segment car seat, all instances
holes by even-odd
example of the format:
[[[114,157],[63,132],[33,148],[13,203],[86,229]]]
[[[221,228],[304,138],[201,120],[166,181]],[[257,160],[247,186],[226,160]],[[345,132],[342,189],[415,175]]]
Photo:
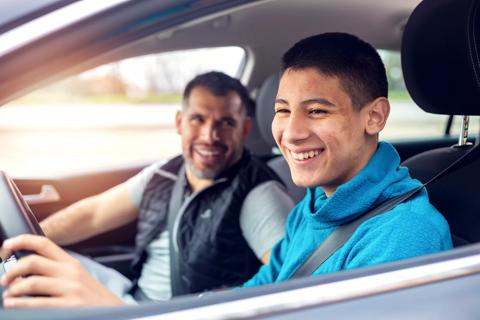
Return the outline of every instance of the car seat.
[[[468,116],[480,114],[480,0],[424,0],[412,13],[405,28],[402,43],[402,66],[406,86],[413,99],[424,111],[437,114],[465,116],[462,125],[462,133],[457,144],[450,147],[434,149],[414,156],[404,161],[403,165],[408,167],[413,177],[425,182],[460,157],[474,148],[473,144],[467,142],[468,130]],[[435,181],[427,187],[432,204],[443,214],[449,223],[454,243],[457,246],[480,241],[480,197],[477,184],[480,179],[480,158],[474,160],[442,178]]]
[[[279,73],[275,73],[266,79],[259,90],[256,101],[256,118],[259,130],[263,139],[268,145],[271,150],[275,150],[276,144],[271,131],[271,126],[274,115],[274,103],[277,93],[279,81]],[[286,185],[287,191],[295,203],[299,202],[305,195],[305,188],[300,188],[293,183],[288,165],[284,157],[280,155],[278,155],[266,163],[276,172]]]

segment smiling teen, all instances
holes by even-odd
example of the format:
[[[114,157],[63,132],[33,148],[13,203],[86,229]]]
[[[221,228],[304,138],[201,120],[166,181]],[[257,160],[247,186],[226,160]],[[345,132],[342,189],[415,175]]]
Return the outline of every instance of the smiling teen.
[[[376,50],[369,44],[351,35],[342,33],[325,33],[301,40],[283,55],[283,68],[275,104],[275,115],[272,125],[272,133],[279,148],[288,163],[294,184],[308,188],[305,198],[294,208],[289,216],[284,237],[272,250],[270,263],[262,267],[257,275],[243,286],[247,287],[290,279],[317,247],[340,226],[345,224],[364,214],[388,200],[419,187],[422,183],[409,177],[407,168],[400,166],[400,159],[393,146],[385,142],[379,142],[379,133],[384,127],[389,114],[388,85],[384,66]],[[315,275],[361,267],[427,254],[451,248],[452,244],[448,225],[445,219],[429,202],[426,190],[422,190],[415,196],[384,213],[367,220],[360,225],[346,243],[337,250],[314,271]]]

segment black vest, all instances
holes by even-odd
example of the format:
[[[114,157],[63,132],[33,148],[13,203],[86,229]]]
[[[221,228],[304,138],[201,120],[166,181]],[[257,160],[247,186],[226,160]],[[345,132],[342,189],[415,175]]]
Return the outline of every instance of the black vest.
[[[172,291],[173,295],[196,293],[227,286],[238,286],[253,276],[258,270],[261,264],[243,237],[239,221],[239,216],[244,199],[255,186],[270,180],[280,181],[276,174],[259,160],[252,156],[245,150],[240,161],[220,176],[214,184],[193,195],[187,206],[182,210],[175,241],[178,246],[178,268],[171,269],[172,279],[176,276],[176,285]],[[137,256],[133,263],[137,278],[147,254],[145,250],[149,243],[168,227],[168,208],[170,196],[175,182],[179,183],[186,178],[178,175],[184,162],[180,155],[166,163],[153,176],[147,185],[142,198],[137,228],[136,245]],[[170,230],[170,240],[175,233]]]

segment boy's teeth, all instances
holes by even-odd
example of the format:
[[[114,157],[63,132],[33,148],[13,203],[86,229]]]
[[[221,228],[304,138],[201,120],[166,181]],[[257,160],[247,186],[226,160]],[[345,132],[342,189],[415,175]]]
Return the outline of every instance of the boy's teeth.
[[[297,153],[295,153],[291,151],[292,157],[297,160],[302,160],[312,158],[318,155],[319,154],[319,150],[311,150],[307,152]]]

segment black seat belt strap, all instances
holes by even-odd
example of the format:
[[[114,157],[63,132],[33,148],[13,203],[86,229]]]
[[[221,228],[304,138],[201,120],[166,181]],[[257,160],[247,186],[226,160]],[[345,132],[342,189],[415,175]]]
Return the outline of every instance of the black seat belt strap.
[[[182,292],[181,277],[179,273],[179,260],[178,253],[175,249],[174,242],[177,239],[173,239],[173,231],[176,218],[180,209],[182,205],[185,191],[183,181],[185,174],[184,166],[178,173],[178,180],[174,183],[169,203],[168,212],[167,222],[169,233],[169,246],[170,268],[170,276],[171,282],[172,296],[175,296]]]
[[[480,156],[480,144],[477,144],[470,150],[457,159],[446,168],[431,179],[419,187],[404,194],[391,199],[370,211],[364,214],[350,222],[339,227],[331,234],[324,241],[295,272],[291,278],[298,278],[311,275],[316,270],[335,252],[347,242],[358,227],[365,221],[373,217],[389,211],[402,202],[410,198],[430,183],[464,166]]]

